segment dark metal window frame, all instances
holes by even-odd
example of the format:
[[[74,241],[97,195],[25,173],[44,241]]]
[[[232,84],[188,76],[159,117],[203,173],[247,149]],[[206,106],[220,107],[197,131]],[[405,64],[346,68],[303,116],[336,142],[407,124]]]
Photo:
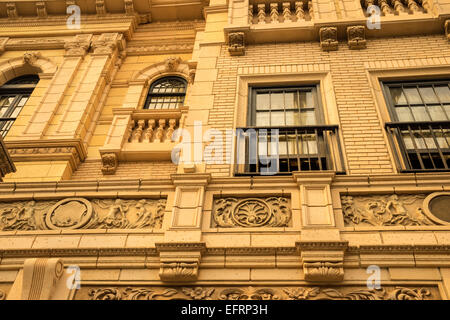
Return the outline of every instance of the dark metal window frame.
[[[267,130],[266,139],[267,143],[271,138],[271,129],[279,129],[279,138],[283,138],[286,145],[287,154],[280,155],[278,166],[280,170],[280,160],[285,162],[289,171],[278,171],[276,175],[290,175],[293,171],[302,170],[310,172],[315,172],[327,170],[334,170],[339,174],[345,174],[343,158],[342,152],[340,146],[339,134],[337,125],[326,125],[324,120],[323,107],[320,92],[320,82],[307,85],[291,85],[281,86],[277,85],[269,86],[249,86],[247,126],[236,128],[244,130],[253,129],[257,132],[256,138],[258,142],[256,145],[256,154],[259,154],[260,135],[259,130]],[[287,92],[312,92],[314,101],[314,108],[316,120],[316,124],[299,126],[295,125],[261,126],[256,126],[256,97],[257,93],[271,92]],[[236,164],[235,173],[236,176],[252,176],[261,175],[261,168],[258,159],[255,164],[247,163],[249,155],[248,144],[245,151],[246,162],[243,166],[244,172],[240,172],[239,168],[243,164]],[[317,149],[317,153],[309,153],[308,145],[308,141],[302,139],[308,135],[314,135]],[[296,152],[291,153],[289,149],[288,136],[295,136]],[[336,145],[338,150],[334,150],[334,147],[328,143],[330,135],[334,135],[336,139]],[[299,151],[303,146],[304,141],[308,152],[300,155]],[[296,166],[297,170],[291,170],[291,160],[297,161]],[[342,170],[338,170],[335,163],[336,157],[338,157]],[[331,159],[331,152],[330,148],[333,148],[334,159]],[[299,104],[298,113],[299,117],[302,111]],[[316,163],[313,165],[312,159],[317,159]],[[284,108],[276,111],[286,111]],[[300,169],[306,165],[307,169]],[[290,111],[296,110],[294,109],[287,109]],[[312,168],[315,165],[316,169]]]
[[[447,145],[450,145],[449,141],[444,135],[444,130],[450,127],[450,119],[439,121],[400,121],[395,110],[396,107],[389,89],[396,88],[413,87],[418,88],[422,85],[432,84],[435,85],[446,85],[450,88],[450,79],[427,79],[420,81],[416,80],[396,81],[380,81],[384,97],[388,107],[388,111],[390,116],[393,121],[385,123],[385,127],[388,134],[388,140],[393,148],[395,160],[400,171],[404,173],[417,172],[429,172],[450,171],[450,168],[446,162],[445,156],[450,152],[450,148],[440,148],[437,133],[441,133],[446,141]],[[437,148],[429,149],[425,139],[426,149],[418,148],[413,132],[418,132],[424,137],[423,133],[426,132]],[[424,106],[428,116],[432,119],[428,109],[428,105],[444,105],[437,94],[435,95],[439,100],[439,104],[434,103],[430,104],[426,104],[419,91],[418,92],[424,104],[411,104],[407,101],[412,114],[415,106]],[[402,137],[402,132],[407,131],[415,149],[408,149]],[[423,153],[428,155],[433,168],[427,168],[421,156]],[[416,156],[421,168],[414,168],[411,157]],[[439,159],[445,168],[437,168],[436,163]],[[450,116],[446,115],[447,119]]]
[[[154,81],[153,82],[150,87],[144,104],[143,109],[148,110],[158,110],[173,109],[171,108],[149,109],[150,102],[153,97],[183,97],[183,104],[186,96],[188,82],[183,78],[179,76],[166,76],[158,79]],[[184,83],[184,92],[180,92],[164,93],[153,92],[156,85],[166,80],[172,80],[174,79],[178,80]]]
[[[20,113],[15,117],[11,117],[23,97],[30,97],[36,86],[39,79],[36,75],[25,75],[13,79],[8,82],[0,87],[0,96],[10,96],[14,98],[4,115],[0,118],[0,133],[4,139],[5,135],[6,136],[14,122],[16,120]],[[9,82],[19,81],[23,79],[37,80],[37,82],[32,84],[27,84],[19,83],[17,84]]]

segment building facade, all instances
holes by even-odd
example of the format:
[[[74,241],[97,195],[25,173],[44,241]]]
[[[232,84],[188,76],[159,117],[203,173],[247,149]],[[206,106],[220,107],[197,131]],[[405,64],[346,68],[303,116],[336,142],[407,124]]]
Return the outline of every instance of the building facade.
[[[5,146],[2,156],[0,192],[0,299],[449,299],[450,293],[450,0],[304,0],[294,1],[236,0],[164,0],[28,1],[0,0],[0,129]]]

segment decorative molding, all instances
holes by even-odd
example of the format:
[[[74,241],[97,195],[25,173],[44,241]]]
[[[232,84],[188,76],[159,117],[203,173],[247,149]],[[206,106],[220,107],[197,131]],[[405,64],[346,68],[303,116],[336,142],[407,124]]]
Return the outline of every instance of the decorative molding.
[[[204,252],[206,248],[206,244],[203,242],[167,242],[163,243],[155,243],[155,246],[158,252],[175,251],[173,252],[180,251],[197,251]]]
[[[35,3],[36,7],[36,11],[38,18],[46,18],[47,16],[46,5],[45,1],[39,1]]]
[[[23,64],[27,65],[34,66],[39,58],[41,58],[41,53],[39,52],[25,52],[23,55]]]
[[[94,300],[168,300],[173,299],[208,300],[321,300],[434,300],[441,299],[438,288],[432,286],[410,287],[390,285],[392,286],[385,286],[379,289],[368,289],[364,286],[352,286],[330,287],[317,286],[313,287],[303,286],[295,286],[251,287],[244,286],[222,287],[218,286],[212,287],[204,287],[200,286],[192,287],[92,287],[84,287],[76,293],[75,298],[77,300],[89,299]]]
[[[18,17],[17,9],[16,7],[16,3],[14,2],[9,2],[7,3],[6,4],[6,8],[7,14],[9,19],[17,19]]]
[[[362,26],[351,26],[347,27],[348,45],[350,49],[361,49],[366,48],[366,46],[365,27],[361,25]]]
[[[323,51],[333,51],[338,50],[337,28],[338,27],[321,27],[319,31],[320,41],[320,45]]]
[[[63,139],[59,140],[48,140],[6,141],[5,144],[10,153],[12,160],[19,162],[32,161],[68,161],[73,171],[77,169],[79,164],[84,161],[87,155],[84,145],[80,139]]]
[[[213,221],[213,227],[229,228],[236,227],[288,227],[291,220],[292,214],[290,208],[290,200],[282,197],[271,197],[269,198],[245,198],[241,199],[235,198],[225,198],[215,199],[214,204],[214,208],[212,213]]]
[[[105,5],[104,0],[95,0],[96,14],[102,16],[107,14]]]
[[[231,56],[240,56],[245,55],[245,34],[242,32],[232,32],[228,34],[228,50]]]
[[[21,291],[21,300],[51,300],[58,283],[64,274],[64,265],[61,259],[55,258],[33,258],[25,260],[23,270],[23,279],[21,282],[22,286]]]
[[[342,210],[345,224],[350,226],[355,225],[388,226],[396,226],[400,225],[407,226],[434,225],[423,212],[422,203],[426,196],[423,194],[391,194],[393,195],[359,196],[345,195],[341,197]]]
[[[77,35],[72,39],[64,42],[64,49],[66,50],[65,54],[66,58],[68,56],[83,56],[86,54],[90,47],[93,36],[92,34],[84,34],[80,35]]]
[[[101,154],[102,163],[102,167],[101,169],[103,174],[106,175],[110,175],[115,174],[116,170],[118,166],[118,158],[116,154],[114,153],[105,153]]]
[[[299,251],[314,250],[341,250],[345,251],[348,247],[348,241],[297,241],[296,243],[296,247]]]
[[[169,57],[164,61],[165,71],[168,72],[173,72],[177,70],[179,66],[182,61],[182,59],[178,57]]]
[[[333,263],[335,262],[305,262],[303,267],[305,275],[305,280],[310,281],[342,281],[344,277],[343,263],[339,262]]]
[[[164,262],[161,262],[159,276],[162,281],[171,282],[175,281],[186,282],[196,281],[198,276],[198,271],[199,263],[198,261],[186,262],[175,262],[168,261]]]
[[[125,47],[125,41],[122,34],[116,33],[102,33],[97,39],[92,42],[93,55],[111,55],[116,48],[121,52]]]
[[[23,230],[62,230],[85,229],[146,229],[150,228],[157,229],[161,229],[163,220],[166,203],[165,199],[154,200],[150,199],[131,200],[115,199],[94,199],[90,200],[79,198],[68,198],[58,201],[24,201],[8,203],[0,203],[0,230],[4,231]]]

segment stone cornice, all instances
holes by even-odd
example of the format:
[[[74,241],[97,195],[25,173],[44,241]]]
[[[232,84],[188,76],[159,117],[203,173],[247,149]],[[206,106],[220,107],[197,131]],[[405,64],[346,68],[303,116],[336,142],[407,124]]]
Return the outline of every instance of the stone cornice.
[[[299,251],[312,250],[340,250],[345,251],[348,247],[348,241],[297,241],[296,243],[296,247]]]
[[[203,242],[166,242],[164,243],[155,243],[156,250],[159,252],[166,252],[187,251],[198,251],[203,252],[206,248],[206,244]]]

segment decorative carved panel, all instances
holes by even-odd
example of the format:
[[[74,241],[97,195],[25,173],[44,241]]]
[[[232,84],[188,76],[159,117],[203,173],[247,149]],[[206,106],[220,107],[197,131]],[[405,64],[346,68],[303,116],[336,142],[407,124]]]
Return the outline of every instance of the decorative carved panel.
[[[225,228],[240,227],[286,227],[290,226],[291,219],[292,215],[290,207],[290,199],[282,197],[271,197],[267,198],[223,198],[215,199],[212,215],[213,219],[213,227],[221,227]]]
[[[366,48],[365,26],[351,26],[347,28],[348,44],[349,48],[352,49],[361,49]]]
[[[338,27],[321,27],[319,31],[320,41],[320,45],[323,51],[331,51],[338,50],[337,28]]]
[[[346,195],[341,197],[342,209],[344,217],[344,221],[346,225],[361,225],[384,226],[393,226],[398,225],[409,226],[434,225],[423,213],[422,204],[426,195],[422,194],[407,194],[401,195],[393,194],[391,195],[357,196]]]
[[[408,287],[398,286],[387,286],[380,289],[368,289],[364,286],[352,286],[330,287],[319,286],[311,287],[282,287],[278,286],[274,287],[247,287],[243,286],[239,287],[87,287],[83,286],[75,295],[74,300],[170,300],[175,299],[198,300],[317,300],[424,300],[441,299],[437,287],[423,286]]]
[[[230,55],[235,56],[245,55],[245,34],[242,32],[233,32],[228,35],[229,45],[228,50],[230,54]]]
[[[95,199],[89,200],[82,198],[68,198],[58,201],[28,201],[8,203],[0,203],[0,231],[23,230],[59,230],[82,229],[108,229],[112,228],[129,229],[152,228],[161,229],[166,203],[166,199],[160,199],[156,200],[152,199],[129,200],[117,199]]]

